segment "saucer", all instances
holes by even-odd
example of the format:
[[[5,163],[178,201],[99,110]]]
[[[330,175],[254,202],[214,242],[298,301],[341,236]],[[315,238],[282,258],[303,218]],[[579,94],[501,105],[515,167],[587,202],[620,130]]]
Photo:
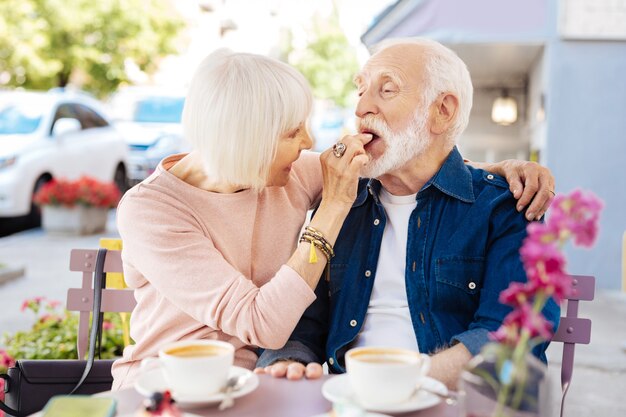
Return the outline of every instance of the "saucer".
[[[400,413],[420,410],[432,407],[441,402],[441,399],[436,395],[430,392],[422,390],[417,390],[410,398],[401,403],[377,406],[370,406],[365,404],[361,404],[354,400],[358,405],[370,412],[393,413]],[[344,401],[353,398],[353,391],[347,374],[341,374],[331,378],[322,385],[322,393],[325,398],[332,402]],[[430,390],[445,395],[449,392],[444,384],[430,377],[425,377],[422,384]]]
[[[365,412],[367,413],[363,416],[366,417],[391,417],[391,416],[384,414],[375,413]],[[313,416],[311,417],[333,417],[333,413],[332,415],[331,412],[326,412],[328,413],[324,413]],[[187,416],[182,416],[185,417]]]
[[[181,417],[202,417],[200,415],[185,412],[181,412]],[[116,416],[119,417],[136,417],[137,414],[135,413],[131,413],[127,414],[124,414],[120,416]]]
[[[148,370],[141,374],[136,381],[134,385],[136,390],[144,396],[148,397],[155,392],[162,392],[168,389],[166,382],[161,369],[156,368]],[[200,396],[194,395],[178,395],[174,392],[171,393],[178,406],[182,408],[198,408],[221,402],[225,394],[221,392],[209,395],[204,395]],[[259,384],[259,377],[251,371],[240,367],[234,366],[230,369],[228,377],[239,376],[237,375],[251,374],[242,387],[232,392],[232,398],[235,399],[248,394],[256,389]]]

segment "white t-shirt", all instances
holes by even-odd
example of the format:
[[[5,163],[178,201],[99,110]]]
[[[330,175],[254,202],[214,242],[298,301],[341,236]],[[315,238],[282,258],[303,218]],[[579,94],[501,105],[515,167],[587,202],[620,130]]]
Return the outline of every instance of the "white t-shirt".
[[[355,342],[354,346],[386,346],[406,348],[417,351],[418,347],[408,305],[405,281],[406,255],[408,228],[410,216],[416,205],[416,194],[405,196],[394,196],[382,188],[379,196],[387,216],[387,220],[383,234],[373,288],[366,316],[361,332]]]

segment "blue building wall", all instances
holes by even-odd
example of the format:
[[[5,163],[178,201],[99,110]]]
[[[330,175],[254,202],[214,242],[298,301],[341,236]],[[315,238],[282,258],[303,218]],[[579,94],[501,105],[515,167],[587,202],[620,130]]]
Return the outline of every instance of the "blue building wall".
[[[621,254],[622,236],[626,228],[626,42],[563,41],[554,37],[546,49],[548,68],[548,89],[546,93],[547,147],[544,161],[553,172],[557,181],[557,192],[566,192],[579,188],[591,190],[604,200],[605,207],[602,213],[599,241],[590,251],[568,248],[568,269],[571,273],[596,275],[599,287],[615,289],[621,287]]]

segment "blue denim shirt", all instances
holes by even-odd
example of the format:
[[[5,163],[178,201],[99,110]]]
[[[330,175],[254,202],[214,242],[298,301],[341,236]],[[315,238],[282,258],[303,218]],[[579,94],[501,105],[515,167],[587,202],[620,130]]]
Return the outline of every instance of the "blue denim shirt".
[[[414,332],[421,352],[432,353],[460,342],[475,356],[488,341],[488,332],[496,330],[511,309],[498,302],[499,293],[513,281],[525,281],[526,277],[519,255],[519,249],[526,234],[527,220],[515,208],[516,203],[504,178],[467,166],[455,147],[437,173],[416,195],[416,204],[409,221],[406,256],[405,285]],[[328,361],[330,373],[345,372],[343,355],[357,337],[365,319],[376,273],[380,246],[386,221],[385,211],[378,197],[381,185],[377,180],[361,179],[355,202],[343,226],[335,246],[335,256],[331,262],[329,283],[322,278],[316,289],[317,299],[306,311],[284,348],[264,351],[258,360],[257,366],[266,366],[280,359],[294,359],[304,363]],[[544,310],[547,319],[558,325],[560,309],[551,298]],[[533,353],[545,362],[546,342],[535,347]]]

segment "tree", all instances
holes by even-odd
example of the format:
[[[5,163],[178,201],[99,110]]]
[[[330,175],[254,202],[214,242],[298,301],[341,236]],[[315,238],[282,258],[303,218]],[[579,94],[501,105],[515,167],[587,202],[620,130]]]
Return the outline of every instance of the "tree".
[[[0,80],[5,84],[33,89],[46,89],[57,86],[63,87],[76,78],[85,89],[101,96],[116,89],[120,83],[128,81],[125,69],[125,60],[130,59],[141,69],[149,73],[156,69],[160,57],[176,51],[175,42],[183,23],[164,0],[1,0],[0,5]]]
[[[340,107],[347,107],[350,103],[350,97],[354,89],[352,78],[359,68],[355,50],[348,42],[346,37],[339,27],[337,12],[324,19],[319,16],[314,16],[313,23],[312,36],[305,49],[301,50],[293,49],[288,52],[288,62],[298,69],[307,79],[311,85],[314,95],[318,98],[331,100]]]

